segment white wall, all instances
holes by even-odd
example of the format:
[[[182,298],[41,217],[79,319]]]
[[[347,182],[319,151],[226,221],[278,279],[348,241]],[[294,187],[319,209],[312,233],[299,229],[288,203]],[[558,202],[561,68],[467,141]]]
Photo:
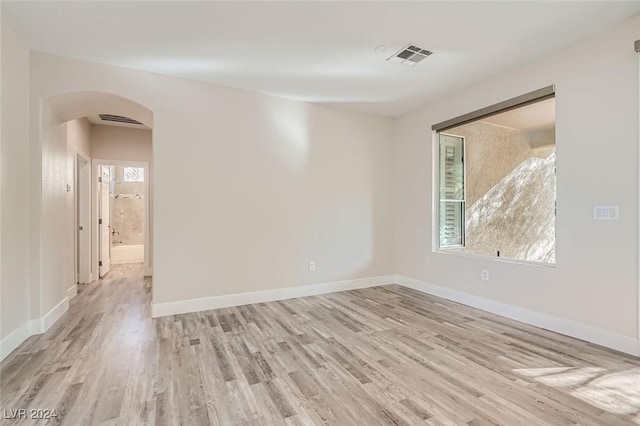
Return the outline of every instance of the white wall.
[[[391,142],[392,120],[370,115],[339,110],[233,89],[32,52],[31,111],[33,118],[40,114],[36,106],[41,99],[67,92],[89,90],[112,93],[134,100],[153,111],[154,212],[154,303],[393,274],[393,150]],[[59,147],[41,147],[47,143],[38,124],[32,122],[32,148],[44,152],[43,165],[56,160]],[[65,220],[62,212],[42,217],[42,229],[54,227]],[[32,190],[42,191],[45,200],[63,197],[48,186]],[[317,272],[307,271],[309,259],[317,262]],[[42,246],[52,245],[47,236],[43,235]],[[51,279],[63,279],[58,272]],[[92,148],[92,157],[100,156]],[[52,255],[43,249],[43,257]]]
[[[399,275],[568,320],[631,338],[638,337],[638,266],[637,227],[638,207],[638,60],[632,43],[640,37],[640,16],[614,28],[438,101],[431,106],[398,119],[395,127],[396,157],[395,200],[396,270]],[[432,200],[432,124],[547,86],[555,83],[557,94],[557,267],[551,268],[433,253]],[[616,222],[596,222],[591,219],[593,204],[615,204],[620,206],[620,220]],[[490,269],[490,281],[486,283],[480,280],[480,269]]]
[[[21,336],[14,335],[13,342],[10,335],[17,331],[29,321],[29,210],[29,105],[29,48],[3,20],[1,26],[1,149],[1,186],[0,231],[1,237],[0,254],[1,258],[0,281],[0,304],[0,339],[3,343],[0,358],[13,348],[15,342],[20,343]]]

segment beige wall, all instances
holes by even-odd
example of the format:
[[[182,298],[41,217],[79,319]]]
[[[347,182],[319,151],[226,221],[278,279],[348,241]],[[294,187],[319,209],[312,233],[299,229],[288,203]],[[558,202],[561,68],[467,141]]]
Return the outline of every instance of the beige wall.
[[[147,162],[152,164],[152,131],[144,129],[137,129],[93,124],[91,127],[91,157],[97,159],[121,161]]]
[[[5,345],[10,343],[4,339],[30,320],[29,297],[29,150],[28,130],[29,126],[29,52],[27,44],[19,38],[12,28],[2,21],[1,26],[1,143],[0,148],[1,166],[0,249],[0,338],[3,342],[2,355],[5,355]]]
[[[154,223],[154,303],[393,274],[392,121],[366,114],[350,112],[233,89],[85,62],[34,52],[32,56],[32,100],[73,91],[91,90],[112,93],[131,99],[153,110]],[[42,149],[41,129],[33,125],[32,144],[35,150]],[[56,226],[62,218],[58,216],[46,216],[42,227]],[[92,130],[92,158],[104,157],[93,144],[99,135]],[[318,268],[313,274],[308,271],[308,260],[315,260]],[[44,163],[56,157],[47,148]]]
[[[45,222],[41,228],[41,235],[42,241],[40,257],[40,316],[44,316],[54,309],[66,296],[67,289],[74,285],[73,234],[72,222],[73,212],[73,194],[67,191],[66,185],[73,183],[69,179],[67,137],[67,124],[63,123],[48,128],[43,137],[42,189],[43,193],[41,214],[43,218],[60,218],[59,223],[51,224]]]
[[[67,132],[69,152],[70,156],[75,159],[76,153],[76,149],[86,156],[90,156],[91,152],[91,124],[85,117],[76,119],[67,122]]]
[[[438,103],[400,118],[395,126],[396,160],[395,200],[396,270],[398,274],[454,290],[535,311],[632,338],[638,337],[638,246],[638,59],[632,43],[640,37],[640,17],[636,17],[607,31],[440,100]],[[442,254],[433,251],[432,169],[433,159],[431,125],[552,84],[556,84],[557,222],[557,266],[553,268]],[[615,204],[620,206],[620,221],[592,221],[593,204]],[[490,282],[480,281],[480,269],[489,269]]]

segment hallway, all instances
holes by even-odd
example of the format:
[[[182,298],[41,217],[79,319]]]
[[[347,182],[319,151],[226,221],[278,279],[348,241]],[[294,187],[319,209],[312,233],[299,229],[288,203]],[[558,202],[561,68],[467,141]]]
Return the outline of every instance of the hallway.
[[[153,382],[148,379],[148,374],[157,363],[157,341],[150,316],[150,279],[143,277],[143,264],[115,265],[105,278],[91,284],[78,286],[78,296],[71,300],[69,310],[47,333],[31,337],[0,364],[2,387],[1,405],[5,409],[23,408],[56,409],[58,416],[55,423],[63,421],[67,424],[93,424],[109,419],[117,419],[120,414],[137,412],[152,416],[154,411],[146,404],[154,398]]]

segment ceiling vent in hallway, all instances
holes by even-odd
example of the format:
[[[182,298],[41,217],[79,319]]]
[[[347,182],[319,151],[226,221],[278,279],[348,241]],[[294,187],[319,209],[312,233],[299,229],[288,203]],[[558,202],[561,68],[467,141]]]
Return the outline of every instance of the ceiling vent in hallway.
[[[143,125],[142,123],[136,120],[127,117],[115,115],[105,114],[99,114],[100,119],[104,121],[123,123],[138,125]]]
[[[424,59],[433,54],[433,52],[428,50],[423,49],[412,44],[408,44],[408,45],[401,49],[397,52],[388,58],[387,57],[387,61],[398,63],[403,65],[412,67]]]

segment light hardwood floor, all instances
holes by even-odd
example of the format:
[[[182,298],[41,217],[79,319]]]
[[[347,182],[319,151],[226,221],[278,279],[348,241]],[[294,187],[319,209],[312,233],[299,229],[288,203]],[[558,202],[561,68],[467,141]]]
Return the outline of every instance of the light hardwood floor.
[[[81,288],[68,313],[44,335],[31,337],[0,364],[2,409],[35,408],[56,409],[58,416],[51,424],[265,425],[292,424],[374,425],[383,424],[495,424],[516,425],[569,424],[596,425],[640,424],[640,360],[626,355],[394,285],[154,319],[150,318],[150,290],[139,265],[115,266],[106,279]]]

